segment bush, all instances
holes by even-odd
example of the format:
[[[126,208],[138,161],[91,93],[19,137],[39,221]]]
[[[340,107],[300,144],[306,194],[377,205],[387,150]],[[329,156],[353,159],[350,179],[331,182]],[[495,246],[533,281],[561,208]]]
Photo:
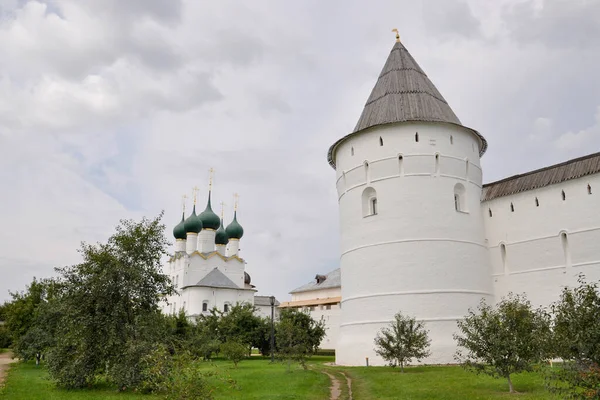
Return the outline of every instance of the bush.
[[[11,337],[8,331],[4,326],[0,325],[0,349],[3,348],[7,348],[11,347],[12,343]]]
[[[221,345],[221,351],[225,357],[232,361],[237,369],[238,364],[241,360],[245,358],[248,352],[248,346],[240,341],[233,340],[229,340]]]

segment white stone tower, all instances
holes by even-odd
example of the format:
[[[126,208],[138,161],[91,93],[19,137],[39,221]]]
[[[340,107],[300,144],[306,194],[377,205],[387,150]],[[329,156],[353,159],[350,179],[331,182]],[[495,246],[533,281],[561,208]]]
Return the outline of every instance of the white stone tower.
[[[493,300],[492,280],[480,207],[482,176],[480,157],[486,150],[487,142],[477,131],[463,126],[442,96],[398,38],[391,52],[353,132],[334,143],[329,150],[328,160],[335,169],[340,212],[341,246],[342,312],[336,363],[343,365],[364,365],[368,356],[370,365],[381,365],[385,362],[375,354],[373,341],[378,331],[392,321],[395,313],[399,311],[425,321],[432,340],[430,363],[452,363],[455,346],[452,334],[456,329],[456,321],[483,298]]]

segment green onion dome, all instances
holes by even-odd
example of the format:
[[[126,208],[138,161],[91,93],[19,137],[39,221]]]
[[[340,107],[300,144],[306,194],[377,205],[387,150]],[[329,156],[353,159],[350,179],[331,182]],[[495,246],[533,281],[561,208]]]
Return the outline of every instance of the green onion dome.
[[[220,245],[224,245],[228,244],[229,240],[229,238],[223,226],[223,221],[222,218],[220,221],[220,225],[216,232],[215,239],[215,244]]]
[[[173,230],[173,234],[176,239],[181,239],[185,240],[186,239],[186,235],[185,222],[184,214],[182,214],[182,218],[180,223],[175,226]]]
[[[185,220],[184,225],[184,226],[186,233],[198,233],[202,230],[203,226],[203,224],[200,218],[196,215],[195,206],[196,205],[194,205],[192,214]]]
[[[217,214],[214,213],[211,207],[211,192],[209,191],[208,201],[206,209],[198,216],[202,223],[203,228],[217,230],[221,223],[220,219]]]
[[[242,238],[244,231],[241,225],[238,223],[237,218],[237,212],[234,212],[234,217],[232,222],[227,226],[226,230],[227,236],[228,234],[229,239],[238,239],[238,240]]]

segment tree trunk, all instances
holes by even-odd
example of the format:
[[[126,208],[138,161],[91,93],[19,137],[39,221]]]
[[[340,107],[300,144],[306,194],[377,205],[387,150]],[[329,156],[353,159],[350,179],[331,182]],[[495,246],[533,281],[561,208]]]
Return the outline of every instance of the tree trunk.
[[[40,353],[36,353],[36,357],[35,355],[36,361],[36,366],[40,364],[40,361],[41,357]]]
[[[402,360],[400,363],[401,371],[401,373],[404,373],[404,364]]]
[[[507,379],[509,387],[509,392],[511,393],[515,393],[512,382],[510,377],[510,373],[508,376],[507,374]]]

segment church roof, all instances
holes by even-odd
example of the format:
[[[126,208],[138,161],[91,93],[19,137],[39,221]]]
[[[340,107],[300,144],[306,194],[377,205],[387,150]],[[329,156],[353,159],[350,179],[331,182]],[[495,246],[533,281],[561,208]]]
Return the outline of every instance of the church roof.
[[[217,268],[215,268],[210,272],[195,285],[194,286],[212,287],[216,288],[220,288],[241,289]]]
[[[334,288],[341,287],[341,272],[339,268],[330,272],[326,275],[319,275],[312,281],[291,291],[290,294],[330,288]]]
[[[513,176],[494,182],[483,184],[482,201],[487,201],[495,198],[535,189],[600,172],[600,152],[577,158],[536,170]]]
[[[328,162],[335,168],[334,152],[337,146],[348,137],[371,127],[392,123],[421,121],[428,122],[441,122],[462,126],[461,122],[438,90],[401,42],[397,41],[393,47],[389,56],[369,97],[356,126],[353,132],[339,140],[330,147],[328,154]],[[473,129],[467,128],[477,135],[481,142],[479,155],[483,155],[487,148],[487,143],[483,136]]]
[[[254,296],[254,305],[257,306],[270,306],[270,296]],[[275,305],[276,307],[280,305],[280,303],[276,298],[275,300]]]

